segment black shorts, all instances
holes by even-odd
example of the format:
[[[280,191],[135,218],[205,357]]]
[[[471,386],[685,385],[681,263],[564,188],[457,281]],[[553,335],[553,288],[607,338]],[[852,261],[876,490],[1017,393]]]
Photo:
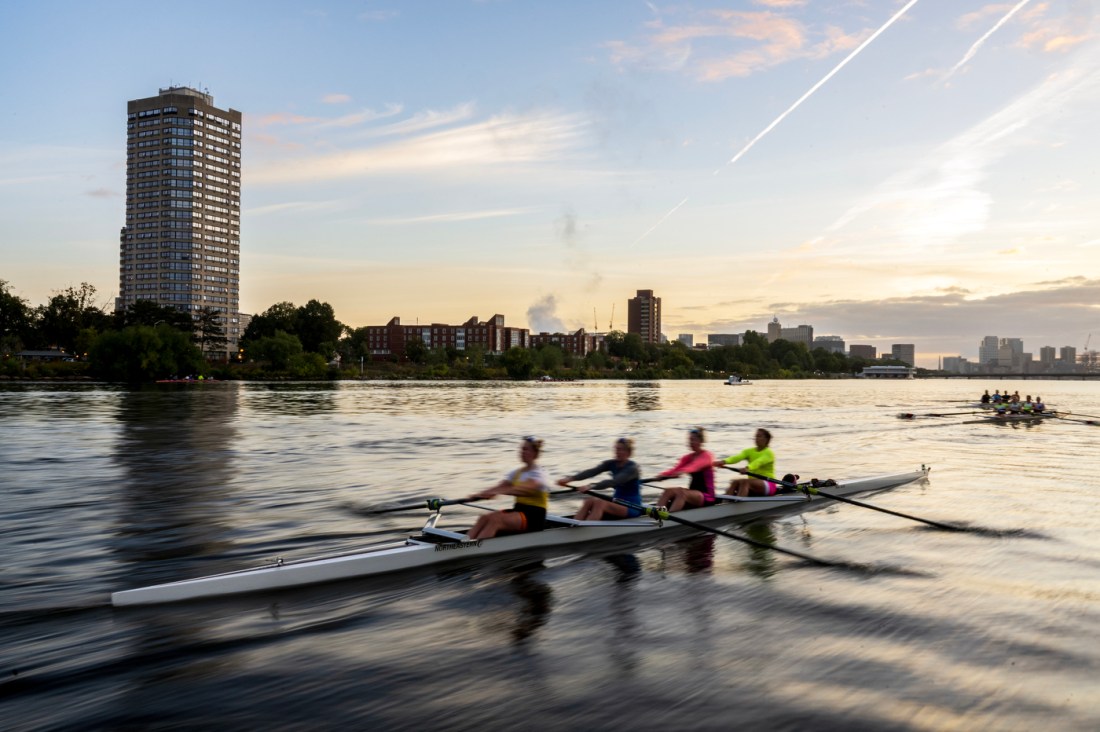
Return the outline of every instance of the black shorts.
[[[522,514],[525,524],[522,530],[524,532],[542,531],[545,527],[547,510],[545,508],[524,504],[515,504],[512,509],[506,509],[505,512],[513,512]]]

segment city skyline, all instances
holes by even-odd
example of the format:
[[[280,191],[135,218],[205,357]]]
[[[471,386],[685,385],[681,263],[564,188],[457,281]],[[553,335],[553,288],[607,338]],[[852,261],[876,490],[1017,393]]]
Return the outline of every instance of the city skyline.
[[[124,2],[103,8],[68,2],[0,7],[3,81],[11,104],[0,122],[3,272],[15,293],[37,305],[57,289],[88,280],[107,302],[117,295],[118,229],[125,202],[125,150],[117,121],[127,102],[168,86],[195,86],[244,112],[241,311],[257,314],[278,301],[326,300],[351,327],[386,322],[395,312],[408,320],[459,322],[473,312],[500,312],[532,331],[572,331],[626,318],[623,302],[641,286],[660,294],[665,334],[758,332],[773,316],[888,351],[892,343],[915,343],[920,366],[934,366],[940,356],[975,356],[982,335],[1004,332],[1037,344],[1079,349],[1100,326],[1096,194],[1091,119],[1100,99],[1100,55],[1093,4],[1041,2],[974,3],[757,1],[700,5],[425,3],[411,7],[322,2],[306,8],[276,1],[257,11],[198,2],[220,17],[178,50],[120,44],[178,22],[172,9]]]

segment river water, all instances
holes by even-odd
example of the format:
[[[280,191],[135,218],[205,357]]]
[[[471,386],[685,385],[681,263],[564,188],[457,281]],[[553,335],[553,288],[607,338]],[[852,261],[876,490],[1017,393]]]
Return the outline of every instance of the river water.
[[[194,384],[131,391],[107,385],[0,385],[0,494],[5,502],[0,537],[0,718],[4,729],[325,729],[672,729],[1093,730],[1100,728],[1100,431],[1100,383],[1067,381],[846,381],[765,381],[733,388],[717,382]],[[536,434],[546,440],[542,464],[555,479],[610,457],[614,438],[633,436],[644,475],[670,467],[685,450],[685,428],[707,426],[710,449],[723,455],[748,447],[758,426],[772,430],[779,471],[821,478],[867,476],[933,466],[930,480],[875,495],[869,501],[892,510],[1004,532],[952,533],[843,503],[729,528],[815,556],[907,569],[868,575],[817,567],[720,537],[683,533],[625,554],[594,548],[383,579],[358,580],[262,595],[153,607],[111,609],[110,591],[369,545],[417,529],[425,512],[363,517],[363,506],[426,496],[459,497],[490,485],[515,465],[519,437]],[[953,413],[987,387],[1035,392],[1076,418],[1023,425],[972,424],[972,414],[899,420],[897,413]],[[452,528],[468,526],[477,511],[459,506],[444,514]],[[576,500],[555,498],[555,511],[570,512]]]

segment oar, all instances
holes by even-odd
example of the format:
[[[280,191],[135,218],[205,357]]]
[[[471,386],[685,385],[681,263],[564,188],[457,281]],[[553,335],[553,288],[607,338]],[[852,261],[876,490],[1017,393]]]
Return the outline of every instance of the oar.
[[[973,414],[980,410],[975,409],[971,409],[967,411],[936,413],[926,413],[922,414],[908,413],[900,413],[896,416],[900,419],[912,419],[922,417],[938,417]]]
[[[970,532],[983,533],[978,529],[973,529],[956,525],[944,523],[907,514],[876,506],[853,499],[823,491],[810,483],[803,483],[797,484],[788,482],[747,471],[739,471],[748,476],[776,483],[792,489],[799,490],[842,502],[870,509],[920,522],[949,531]]]
[[[800,552],[759,541],[686,519],[663,508],[655,506],[645,506],[615,498],[593,491],[588,491],[586,495],[593,496],[609,502],[620,504],[640,511],[644,515],[657,520],[678,523],[701,531],[715,534],[739,541],[760,548],[767,549],[792,556],[820,566],[849,568],[866,572],[879,571],[868,566],[839,561],[831,561]]]
[[[466,498],[456,499],[426,498],[416,502],[397,506],[375,509],[371,507],[362,507],[355,511],[362,515],[376,515],[410,510],[425,509],[435,511],[444,506],[465,504],[489,499],[481,498]],[[572,489],[555,491],[548,492],[550,496],[574,493]]]
[[[1089,425],[1100,425],[1100,418],[1094,419],[1079,419],[1076,417],[1080,416],[1089,417],[1089,415],[1062,416],[1064,415],[1060,413],[1053,416],[1058,419]]]

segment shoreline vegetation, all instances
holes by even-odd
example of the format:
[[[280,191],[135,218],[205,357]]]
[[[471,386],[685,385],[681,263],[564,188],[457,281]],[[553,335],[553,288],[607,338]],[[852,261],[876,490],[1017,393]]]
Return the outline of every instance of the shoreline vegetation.
[[[57,380],[96,381],[137,384],[202,377],[218,381],[339,380],[427,380],[520,381],[722,379],[734,373],[746,379],[852,378],[870,364],[901,364],[896,361],[855,358],[780,339],[769,343],[763,334],[746,331],[742,345],[695,349],[678,342],[644,343],[639,335],[613,331],[605,335],[602,348],[580,357],[552,343],[491,354],[479,345],[460,351],[450,347],[431,349],[418,338],[404,342],[401,355],[371,353],[366,328],[350,328],[337,320],[332,306],[312,299],[302,307],[283,301],[252,317],[233,358],[228,360],[224,313],[208,308],[192,314],[140,300],[125,311],[108,313],[105,305],[96,305],[95,288],[87,283],[57,292],[46,304],[34,308],[10,291],[8,283],[0,279],[0,381]],[[64,360],[28,360],[15,354],[35,349],[63,354]]]

